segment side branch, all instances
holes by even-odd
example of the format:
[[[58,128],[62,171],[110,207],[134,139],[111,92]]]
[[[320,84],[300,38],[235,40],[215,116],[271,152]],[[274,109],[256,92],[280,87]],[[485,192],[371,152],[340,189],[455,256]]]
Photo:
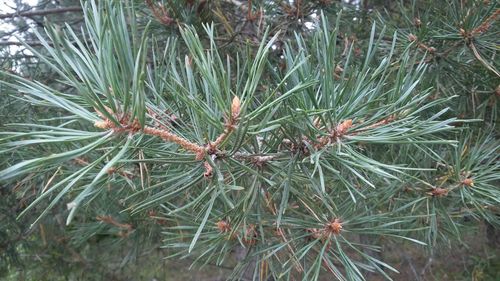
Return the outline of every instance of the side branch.
[[[134,227],[130,224],[126,224],[117,222],[113,217],[106,215],[102,216],[98,216],[97,215],[96,220],[115,226],[119,228],[127,229],[128,230],[132,230],[133,228]]]
[[[179,145],[185,149],[192,152],[196,153],[196,159],[201,160],[205,152],[205,148],[189,141],[165,129],[157,129],[149,126],[145,126],[142,130],[142,132],[148,135],[157,136],[168,142],[173,142]],[[114,123],[98,110],[96,109],[97,114],[103,119],[94,123],[94,126],[101,129],[111,129],[116,132],[128,132],[132,134],[136,133],[141,131],[141,127],[138,121],[134,119],[131,123],[129,116],[125,115],[120,118],[116,118],[120,121],[120,126]],[[110,114],[114,114],[111,109],[107,108],[106,109]]]

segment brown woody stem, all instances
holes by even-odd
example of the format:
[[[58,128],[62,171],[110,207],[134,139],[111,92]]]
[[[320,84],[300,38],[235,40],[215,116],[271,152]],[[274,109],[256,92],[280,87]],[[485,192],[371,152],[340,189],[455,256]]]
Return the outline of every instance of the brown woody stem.
[[[113,217],[109,216],[97,216],[96,219],[105,223],[121,228],[129,230],[130,230],[134,227],[130,224],[125,224],[117,222]]]
[[[149,126],[145,126],[142,130],[143,133],[148,135],[157,136],[161,138],[166,141],[175,143],[187,150],[196,153],[196,159],[201,160],[205,151],[205,148],[189,141],[179,136],[164,129],[157,129]],[[103,129],[112,129],[117,132],[121,132],[126,131],[130,133],[134,133],[140,131],[140,124],[135,120],[131,123],[129,122],[129,118],[125,117],[120,119],[121,126],[118,126],[104,116],[100,111],[96,110],[97,113],[103,120],[95,122],[93,126]],[[110,109],[106,108],[107,111],[112,114]]]

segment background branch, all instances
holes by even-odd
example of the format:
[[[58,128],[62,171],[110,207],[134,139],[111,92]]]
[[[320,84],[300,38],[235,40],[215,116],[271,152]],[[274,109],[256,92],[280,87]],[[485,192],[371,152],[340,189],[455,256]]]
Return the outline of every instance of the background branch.
[[[47,9],[43,10],[29,11],[25,11],[13,13],[4,14],[0,15],[0,19],[2,19],[20,17],[42,16],[51,14],[55,14],[71,12],[82,11],[82,8],[79,6],[69,6],[71,7],[59,8]]]

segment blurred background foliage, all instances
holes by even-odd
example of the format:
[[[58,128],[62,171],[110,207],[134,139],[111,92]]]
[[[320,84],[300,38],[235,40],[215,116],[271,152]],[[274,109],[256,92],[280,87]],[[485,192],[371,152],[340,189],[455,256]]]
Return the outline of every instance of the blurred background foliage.
[[[235,70],[248,58],[259,57],[259,46],[274,36],[255,95],[261,98],[276,91],[284,93],[315,79],[323,83],[317,88],[303,86],[313,96],[322,89],[341,85],[347,89],[374,88],[377,82],[365,81],[361,74],[373,74],[389,55],[397,58],[383,68],[388,74],[386,79],[403,80],[397,70],[411,64],[426,66],[414,71],[420,81],[417,89],[425,103],[434,103],[434,110],[420,113],[429,123],[441,109],[450,108],[439,118],[449,118],[452,129],[441,134],[457,142],[456,146],[438,142],[422,145],[415,154],[415,144],[402,143],[398,147],[359,136],[361,150],[381,163],[394,163],[395,159],[403,159],[409,167],[432,168],[432,172],[422,169],[396,174],[400,181],[390,181],[373,176],[373,184],[384,187],[382,192],[371,192],[369,188],[351,185],[345,189],[367,195],[359,204],[364,211],[350,210],[355,215],[352,224],[362,233],[372,217],[384,223],[393,218],[401,218],[401,234],[425,242],[428,247],[385,239],[383,229],[376,238],[359,235],[359,245],[374,245],[363,249],[364,253],[385,261],[400,271],[399,275],[388,270],[386,274],[397,280],[498,280],[500,271],[499,250],[499,147],[497,114],[500,85],[498,65],[500,5],[494,1],[451,0],[443,1],[395,1],[377,0],[355,1],[320,0],[271,1],[265,0],[175,0],[171,1],[131,0],[121,2],[128,14],[125,20],[130,30],[131,45],[141,46],[143,32],[149,33],[151,50],[145,56],[148,66],[167,72],[173,70],[168,63],[180,61],[179,74],[186,70],[185,54],[192,54],[197,37],[205,48],[216,44],[220,57],[229,60]],[[66,226],[69,199],[77,196],[79,192],[64,194],[65,201],[41,200],[22,216],[19,215],[49,186],[59,180],[56,175],[76,173],[104,154],[96,149],[83,157],[77,157],[58,170],[48,166],[0,184],[0,278],[7,280],[225,280],[238,265],[245,253],[223,247],[220,251],[236,257],[220,264],[212,256],[203,262],[206,266],[186,271],[195,258],[190,256],[182,260],[164,260],[171,255],[183,257],[199,223],[199,214],[187,209],[170,215],[183,201],[197,197],[175,197],[176,204],[163,206],[156,202],[170,198],[166,190],[153,195],[140,192],[130,197],[129,189],[138,189],[145,184],[144,167],[139,161],[125,161],[109,174],[108,186],[76,214],[72,223]],[[45,85],[69,96],[80,91],[35,54],[48,56],[50,47],[70,28],[75,31],[72,43],[79,49],[76,39],[87,40],[82,6],[75,0],[43,0],[31,1],[3,1],[0,17],[0,66],[4,72],[0,86],[0,125],[2,145],[15,138],[8,132],[21,130],[25,124],[42,123],[47,126],[64,126],[67,115],[59,108],[47,106],[22,94],[12,84],[18,83],[16,76]],[[3,170],[20,161],[71,150],[90,143],[90,138],[77,145],[69,142],[56,146],[45,144],[24,147],[2,146],[0,166]],[[181,178],[168,179],[156,174],[151,192],[163,182],[178,187],[192,179]],[[150,161],[157,154],[191,167],[186,156],[152,152],[141,157]],[[211,247],[217,228],[200,236],[201,252]],[[323,35],[331,32],[336,51],[329,57],[325,56]],[[254,132],[267,132],[274,137],[279,121],[250,128]],[[267,176],[287,174],[281,170],[289,158],[261,173]],[[157,87],[159,92],[176,90],[153,79],[147,81],[149,87]],[[298,125],[286,133],[314,134],[312,127]],[[136,148],[147,147],[160,151],[166,147],[142,139]],[[88,129],[93,127],[83,122],[69,124],[72,129]],[[366,271],[367,280],[383,280],[382,275]],[[474,179],[475,190],[462,189],[470,177]],[[378,44],[368,68],[366,63],[375,40]],[[164,54],[166,44],[178,47],[175,54]],[[187,245],[178,244],[179,232],[192,231],[183,237]],[[320,280],[332,280],[332,275],[327,271],[321,273]],[[176,82],[180,85],[190,83],[183,73]],[[184,25],[194,26],[196,35],[182,29]],[[299,198],[299,191],[291,188],[290,199]],[[332,75],[323,75],[316,66],[327,68]],[[124,147],[126,141],[117,141],[108,146]],[[228,214],[224,209],[214,211],[220,218]],[[160,103],[175,98],[154,96]],[[287,203],[280,192],[273,200]],[[198,174],[204,167],[192,167],[192,174]],[[365,169],[360,177],[371,177],[369,169]],[[283,215],[283,225],[295,223]],[[156,65],[159,57],[165,58],[165,65]],[[231,81],[247,79],[243,76],[227,78]],[[389,90],[379,90],[390,101]],[[350,195],[339,206],[349,206]],[[290,106],[300,104],[302,100],[290,100]],[[311,184],[297,175],[296,182]],[[213,22],[213,32],[203,30]],[[207,224],[217,225],[214,215]],[[282,116],[294,115],[283,108]],[[304,217],[304,225],[315,225]],[[421,185],[417,178],[433,186]],[[269,118],[255,114],[258,120]],[[47,213],[34,224],[42,212]],[[280,146],[269,143],[270,149]]]

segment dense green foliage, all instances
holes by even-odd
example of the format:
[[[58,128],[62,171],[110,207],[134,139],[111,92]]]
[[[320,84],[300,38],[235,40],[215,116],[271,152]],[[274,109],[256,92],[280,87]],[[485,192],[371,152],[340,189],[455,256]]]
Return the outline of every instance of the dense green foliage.
[[[330,1],[296,1],[291,4],[280,1],[173,1],[160,4],[155,1],[83,1],[84,22],[81,28],[47,24],[43,33],[35,32],[39,47],[27,45],[43,73],[39,75],[25,65],[5,67],[1,74],[2,114],[9,122],[1,125],[0,142],[2,195],[1,260],[5,262],[0,273],[15,279],[14,267],[22,262],[22,254],[42,248],[55,249],[36,270],[28,271],[32,280],[42,277],[44,266],[65,263],[69,257],[84,266],[61,267],[61,275],[91,280],[105,277],[110,268],[116,269],[159,247],[167,249],[159,256],[188,258],[198,265],[213,264],[232,268],[229,280],[317,280],[323,277],[340,280],[366,280],[374,273],[391,280],[397,271],[380,253],[384,244],[405,241],[427,248],[430,257],[438,245],[460,240],[463,234],[486,223],[491,232],[500,227],[500,172],[497,112],[499,93],[498,50],[500,7],[495,1],[447,1],[399,3],[350,6]],[[118,266],[106,265],[107,254],[94,259],[88,257],[103,250],[123,258]],[[18,117],[9,116],[12,111],[26,112]]]

